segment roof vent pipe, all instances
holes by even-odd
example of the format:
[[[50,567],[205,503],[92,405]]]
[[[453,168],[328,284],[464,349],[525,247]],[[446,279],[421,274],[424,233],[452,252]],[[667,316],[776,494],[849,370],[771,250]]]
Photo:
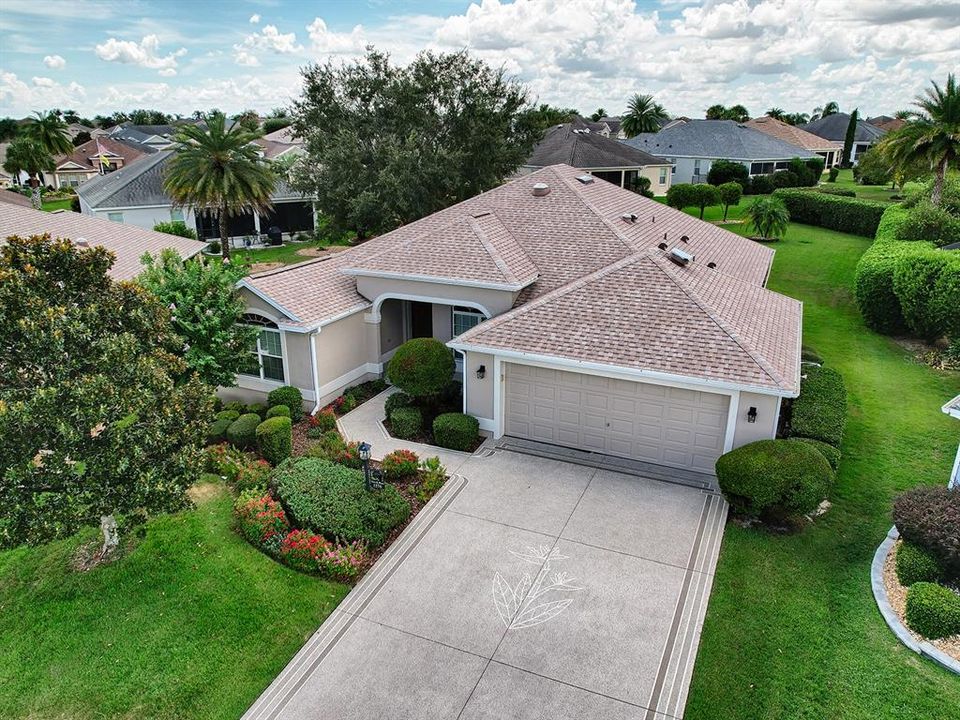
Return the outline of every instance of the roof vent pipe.
[[[542,197],[548,195],[550,191],[549,185],[545,183],[537,183],[533,185],[532,192],[533,196],[538,197]]]
[[[682,235],[680,239],[682,241],[680,242],[688,243],[689,241],[689,237],[686,235]]]

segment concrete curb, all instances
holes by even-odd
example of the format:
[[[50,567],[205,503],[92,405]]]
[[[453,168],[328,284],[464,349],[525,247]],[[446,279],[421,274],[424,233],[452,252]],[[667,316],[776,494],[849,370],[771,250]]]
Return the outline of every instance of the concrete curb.
[[[871,567],[871,584],[874,597],[882,616],[898,640],[915,653],[927,658],[956,674],[960,675],[960,663],[926,641],[918,641],[901,621],[889,603],[883,579],[883,569],[887,557],[899,537],[899,534],[895,526],[890,529],[885,539],[876,550]]]

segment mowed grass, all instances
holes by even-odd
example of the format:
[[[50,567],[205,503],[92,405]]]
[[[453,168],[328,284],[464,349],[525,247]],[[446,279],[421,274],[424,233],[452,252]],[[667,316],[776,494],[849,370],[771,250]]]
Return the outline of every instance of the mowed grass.
[[[891,198],[896,195],[902,195],[902,191],[893,189],[888,185],[861,185],[855,182],[852,169],[841,169],[835,182],[828,182],[826,173],[821,180],[822,184],[827,187],[833,187],[853,190],[859,199],[873,200],[890,203],[896,201]]]
[[[196,509],[155,519],[130,554],[110,565],[79,573],[69,569],[75,549],[94,532],[44,547],[0,552],[0,718],[46,719],[161,718],[236,720],[264,689],[346,594],[348,587],[299,574],[277,564],[247,544],[230,529],[231,498],[222,486],[207,484]]]
[[[41,208],[44,211],[51,212],[57,210],[71,211],[72,209],[71,203],[72,203],[71,199],[62,199],[58,200],[42,201]]]
[[[804,342],[814,347],[845,376],[850,409],[837,488],[831,494],[833,508],[813,526],[796,535],[773,535],[728,523],[686,710],[686,720],[800,719],[863,720],[928,720],[960,717],[960,678],[909,651],[896,640],[880,616],[871,593],[869,571],[873,553],[891,525],[890,511],[895,494],[914,485],[946,483],[960,439],[960,423],[939,411],[944,402],[960,392],[960,373],[939,372],[918,364],[892,340],[865,328],[851,294],[854,266],[870,240],[793,223],[784,240],[773,245],[777,252],[769,287],[804,301]]]

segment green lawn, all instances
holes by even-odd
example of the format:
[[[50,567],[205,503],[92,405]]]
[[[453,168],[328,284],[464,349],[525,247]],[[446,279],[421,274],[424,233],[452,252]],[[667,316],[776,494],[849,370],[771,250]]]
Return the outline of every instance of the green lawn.
[[[230,497],[220,485],[207,486],[210,495],[194,510],[158,518],[149,524],[147,535],[126,558],[82,574],[67,569],[79,537],[40,548],[0,552],[0,718],[52,718],[77,720],[117,718],[237,719],[346,594],[348,587],[292,572],[253,549],[230,530]]]
[[[687,720],[762,719],[900,720],[956,717],[960,706],[960,678],[920,658],[898,643],[881,618],[871,595],[869,569],[873,553],[891,525],[890,508],[895,493],[919,483],[946,483],[960,436],[960,423],[939,412],[942,404],[960,391],[960,373],[938,372],[918,364],[892,340],[865,329],[850,292],[855,263],[870,241],[862,238],[795,224],[779,244],[769,287],[804,301],[804,340],[842,372],[847,383],[850,409],[841,468],[831,511],[800,535],[778,536],[728,523],[685,716]]]
[[[891,189],[890,185],[861,185],[856,183],[853,178],[853,173],[852,169],[842,169],[839,173],[836,182],[832,183],[827,181],[827,175],[825,174],[822,181],[825,186],[849,189],[855,191],[858,198],[862,199],[886,202],[895,202],[890,198],[894,195],[900,195],[901,191]]]
[[[55,210],[64,210],[69,211],[72,209],[71,204],[72,203],[71,199],[58,200],[42,201],[41,208],[44,211],[51,212]]]
[[[311,259],[311,257],[298,254],[299,250],[312,247],[325,247],[331,244],[325,241],[307,241],[309,242],[287,243],[282,245],[251,250],[236,250],[232,252],[232,257],[246,264],[279,262],[285,264],[303,262]]]
[[[732,221],[739,221],[745,213],[747,208],[754,200],[756,196],[743,196],[740,201],[739,205],[729,207],[727,215],[727,220]],[[723,207],[718,205],[705,208],[704,216],[704,220],[710,222],[723,221]],[[687,208],[683,211],[693,216],[699,218],[700,213],[699,208]],[[653,198],[662,204],[666,204],[666,196]]]

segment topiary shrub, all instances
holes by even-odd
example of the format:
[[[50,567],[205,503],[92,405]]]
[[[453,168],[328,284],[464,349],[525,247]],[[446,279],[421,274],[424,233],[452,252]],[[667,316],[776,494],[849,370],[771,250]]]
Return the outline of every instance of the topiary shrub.
[[[927,582],[917,582],[911,585],[907,593],[905,618],[910,628],[927,639],[938,639],[960,633],[960,595],[943,586]]]
[[[914,488],[900,495],[894,503],[893,520],[903,539],[930,552],[938,561],[946,579],[951,580],[960,578],[960,492],[939,485]]]
[[[388,364],[387,375],[390,382],[412,397],[429,399],[438,395],[449,382],[455,369],[455,363],[452,352],[441,342],[432,338],[417,338],[406,342],[399,347]]]
[[[774,188],[794,188],[801,184],[800,180],[796,174],[790,170],[778,170],[773,173],[771,177],[771,181]]]
[[[223,418],[216,420],[208,426],[206,437],[206,444],[213,444],[219,443],[226,439],[226,432],[234,420],[227,418]]]
[[[935,205],[927,199],[923,199],[910,210],[908,221],[898,226],[895,234],[897,241],[928,241],[939,247],[954,242],[960,241],[960,220],[945,209]]]
[[[833,368],[808,366],[804,368],[805,377],[801,381],[800,396],[793,401],[790,431],[791,436],[819,440],[839,448],[841,444],[846,421],[847,405],[845,386],[841,375]]]
[[[922,254],[914,254],[900,258],[894,269],[892,287],[898,301],[906,325],[913,334],[929,341],[934,341],[946,335],[960,334],[960,256],[955,258],[941,251],[930,251]]]
[[[271,391],[268,396],[268,402],[270,406],[281,405],[286,405],[290,410],[290,415],[292,422],[297,423],[302,419],[304,414],[303,407],[303,399],[301,391],[297,388],[292,386],[285,386]]]
[[[266,415],[266,420],[275,417],[284,417],[291,418],[291,410],[285,405],[276,405],[268,408]]]
[[[707,174],[707,182],[712,185],[719,186],[731,182],[735,182],[739,184],[744,193],[749,184],[749,172],[744,163],[722,159],[717,159],[711,163],[710,168]]]
[[[410,450],[400,449],[392,452],[385,456],[381,463],[381,468],[388,479],[395,480],[401,480],[416,475],[418,470],[419,460],[418,456]]]
[[[398,408],[411,406],[413,403],[413,398],[402,392],[395,392],[388,396],[385,402],[385,414],[387,418],[391,417],[393,411]]]
[[[795,437],[794,440],[808,443],[820,452],[828,462],[835,472],[838,470],[842,454],[840,450],[832,445],[822,441],[810,438],[800,437]]]
[[[856,198],[856,192],[852,190],[844,188],[828,187],[820,187],[817,191],[825,194],[844,197]]]
[[[741,514],[768,517],[799,515],[812,511],[827,495],[834,481],[834,474],[825,457],[810,444],[791,440],[776,440],[771,439],[753,442],[735,449],[721,456],[716,462],[716,473],[721,490],[733,509]]]
[[[395,408],[389,417],[391,433],[396,437],[403,439],[411,439],[421,435],[423,428],[423,415],[420,409],[412,406]]]
[[[888,205],[882,202],[843,197],[830,194],[794,189],[779,189],[774,192],[775,196],[783,200],[787,207],[792,221],[872,238],[876,233],[882,217]]]
[[[227,419],[231,421],[236,420],[242,413],[236,410],[229,410],[225,409],[215,414],[215,420],[220,420]]]
[[[331,541],[363,541],[374,547],[383,544],[393,529],[404,522],[410,515],[410,506],[395,488],[389,485],[378,491],[367,491],[362,472],[317,458],[302,457],[287,461],[274,471],[272,482],[277,496],[295,526],[310,529],[323,535]]]
[[[246,406],[245,410],[245,414],[257,414],[262,420],[266,418],[266,413],[268,409],[268,405],[264,403],[251,403]]]
[[[839,167],[831,167],[828,172],[828,182],[836,182],[839,174]]]
[[[262,421],[259,415],[252,413],[248,413],[241,416],[230,424],[226,431],[225,436],[228,441],[235,447],[242,449],[250,449],[256,447],[256,431],[257,427]]]
[[[258,448],[261,456],[273,465],[278,465],[292,455],[292,423],[290,417],[278,416],[266,420],[257,426],[255,433]]]
[[[436,445],[450,449],[464,451],[473,451],[479,437],[479,422],[475,417],[461,413],[445,413],[436,417],[433,423],[433,438]]]
[[[896,553],[895,568],[899,582],[905,586],[910,586],[917,582],[938,582],[942,574],[938,559],[926,549],[906,541],[901,541]]]
[[[246,407],[245,403],[238,401],[231,401],[223,404],[223,411],[234,411],[238,413],[238,417],[245,412]]]

